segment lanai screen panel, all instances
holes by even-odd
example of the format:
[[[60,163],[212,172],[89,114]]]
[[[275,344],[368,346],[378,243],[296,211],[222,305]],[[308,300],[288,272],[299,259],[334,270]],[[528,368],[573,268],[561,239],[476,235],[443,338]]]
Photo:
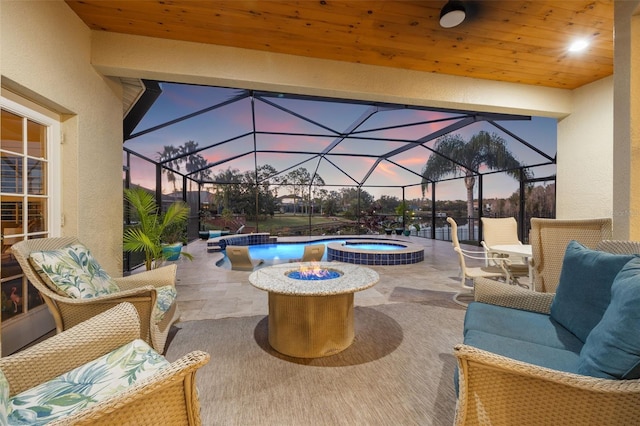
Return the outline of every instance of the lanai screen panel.
[[[301,153],[306,152],[311,152],[316,153],[323,152],[333,142],[333,138],[329,137],[310,136],[304,135],[276,134],[256,134],[256,151],[271,152],[275,151],[284,152],[288,151]]]
[[[165,165],[205,182],[222,170],[235,169],[242,173],[255,171],[255,167],[272,166],[280,177],[301,167],[322,177],[327,185],[368,186],[384,185],[388,188],[420,188],[422,169],[435,148],[439,137],[458,134],[465,140],[480,131],[494,132],[507,141],[508,148],[523,165],[547,164],[555,162],[555,121],[551,119],[479,113],[468,111],[439,110],[403,105],[311,97],[237,89],[166,83],[160,83],[162,92],[135,129],[132,137],[124,146],[157,162],[168,147],[175,147],[179,157]],[[208,173],[185,168],[189,158],[199,154]],[[180,151],[188,142],[195,152]],[[555,165],[544,170],[554,174]]]
[[[188,117],[172,115],[170,121],[159,125],[151,131],[144,129],[133,133],[133,138],[125,142],[125,147],[158,161],[158,153],[163,152],[165,146],[181,147],[188,141],[193,141],[202,149],[239,136],[253,133],[251,118],[250,101],[246,98],[228,105],[222,106],[213,110],[205,111],[200,110],[197,114]],[[153,115],[156,108],[155,104],[147,115]],[[166,116],[167,112],[161,110],[161,115]],[[140,124],[135,130],[141,129]]]
[[[149,111],[142,119],[136,127],[133,133],[134,135],[139,132],[156,126],[165,124],[178,118],[220,105],[244,93],[244,90],[216,87],[164,82],[160,84],[162,92]]]
[[[304,98],[281,94],[273,94],[258,92],[255,95],[257,99],[262,100],[266,103],[270,103],[275,108],[279,108],[292,117],[295,117],[302,121],[314,122],[317,130],[322,129],[325,134],[333,134],[337,135],[341,133],[347,132],[354,123],[370,115],[372,110],[371,105],[352,101],[331,100],[316,98]],[[255,104],[259,105],[260,101]]]

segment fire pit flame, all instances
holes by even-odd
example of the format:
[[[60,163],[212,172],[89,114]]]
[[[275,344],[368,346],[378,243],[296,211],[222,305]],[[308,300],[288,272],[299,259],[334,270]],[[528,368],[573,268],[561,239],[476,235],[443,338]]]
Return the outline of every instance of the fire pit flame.
[[[287,273],[287,277],[299,280],[325,280],[337,278],[342,275],[339,271],[327,268],[323,268],[316,264],[309,265],[301,265],[299,269],[294,270]]]

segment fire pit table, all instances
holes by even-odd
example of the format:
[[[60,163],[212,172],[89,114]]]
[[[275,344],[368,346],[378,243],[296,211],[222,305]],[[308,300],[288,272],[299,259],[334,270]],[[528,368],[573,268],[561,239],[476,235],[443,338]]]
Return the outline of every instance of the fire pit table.
[[[276,351],[289,356],[301,358],[314,358],[332,355],[344,350],[354,341],[354,293],[371,287],[378,282],[379,276],[375,271],[359,265],[336,262],[301,262],[299,263],[279,264],[254,271],[249,277],[249,281],[254,287],[267,291],[269,297],[268,334],[269,343]]]

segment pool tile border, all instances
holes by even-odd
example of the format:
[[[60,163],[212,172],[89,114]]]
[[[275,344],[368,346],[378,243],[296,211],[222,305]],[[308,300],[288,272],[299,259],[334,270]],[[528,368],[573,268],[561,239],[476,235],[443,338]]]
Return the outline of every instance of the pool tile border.
[[[412,264],[424,261],[424,247],[403,241],[381,241],[375,240],[376,244],[398,245],[406,247],[403,249],[399,249],[392,252],[386,251],[367,250],[366,252],[356,250],[358,249],[347,247],[351,244],[363,244],[370,243],[373,241],[365,239],[363,240],[349,240],[347,244],[331,243],[327,244],[327,260],[356,264],[367,265],[381,265],[383,266]]]

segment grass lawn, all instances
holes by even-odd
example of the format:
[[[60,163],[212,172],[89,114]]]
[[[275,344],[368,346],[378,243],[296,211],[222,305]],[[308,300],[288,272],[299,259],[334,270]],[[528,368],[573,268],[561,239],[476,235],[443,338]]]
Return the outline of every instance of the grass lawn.
[[[265,221],[260,221],[260,226],[268,226],[276,228],[290,227],[309,226],[309,216],[301,214],[294,215],[292,214],[281,214],[270,217]],[[311,216],[311,224],[316,225],[329,223],[350,222],[350,221],[343,218],[320,216]]]

